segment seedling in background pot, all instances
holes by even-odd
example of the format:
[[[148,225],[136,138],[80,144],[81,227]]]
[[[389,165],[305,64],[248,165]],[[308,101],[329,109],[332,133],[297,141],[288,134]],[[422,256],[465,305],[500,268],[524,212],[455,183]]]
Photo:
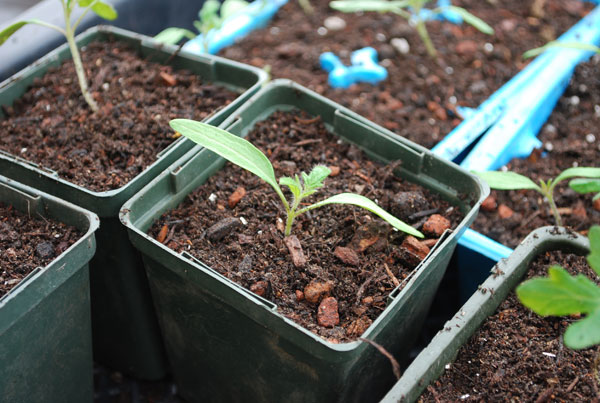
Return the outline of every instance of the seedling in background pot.
[[[435,57],[437,53],[426,27],[422,11],[430,0],[337,0],[330,2],[330,7],[336,10],[348,13],[353,12],[364,12],[373,11],[383,13],[390,12],[398,15],[406,19],[410,22],[414,21],[417,32],[424,44],[430,56]],[[451,11],[461,16],[463,20],[477,29],[482,32],[490,35],[494,33],[493,28],[479,18],[470,13],[464,8],[449,5],[431,9],[432,14],[440,14],[446,11]]]
[[[538,55],[544,52],[549,49],[558,48],[572,49],[595,52],[595,53],[600,54],[600,47],[588,44],[576,42],[570,42],[552,41],[541,47],[536,48],[529,50],[523,54],[523,58],[527,59]]]
[[[557,226],[562,225],[562,221],[554,200],[554,189],[563,180],[575,178],[585,178],[578,182],[572,180],[571,185],[575,182],[575,191],[588,189],[588,186],[581,186],[582,183],[590,183],[589,179],[600,178],[600,168],[586,167],[567,168],[555,178],[547,181],[540,180],[539,186],[527,177],[514,172],[489,171],[483,172],[474,172],[489,184],[490,188],[498,190],[511,190],[528,189],[535,190],[544,196],[549,204]],[[583,191],[582,193],[587,193],[590,191]]]
[[[87,80],[81,59],[75,40],[75,31],[87,13],[92,11],[102,18],[109,20],[113,20],[117,18],[117,14],[113,7],[109,4],[99,0],[60,0],[63,10],[65,25],[64,29],[58,26],[40,20],[34,19],[19,21],[9,26],[0,32],[0,46],[14,33],[27,24],[35,24],[56,30],[65,36],[71,53],[82,94],[89,107],[95,112],[99,109],[97,104],[89,92]],[[85,9],[73,24],[71,21],[71,17],[76,4]]]
[[[564,342],[567,347],[574,349],[581,349],[600,344],[600,287],[591,280],[582,274],[573,277],[564,269],[557,265],[549,267],[549,276],[544,278],[540,277],[527,280],[517,287],[516,292],[518,297],[525,306],[542,316],[559,316],[581,314],[586,314],[585,318],[569,326],[564,335]],[[594,226],[589,231],[588,235],[590,243],[590,253],[587,257],[587,261],[596,274],[600,277],[600,226]]]
[[[171,127],[177,132],[204,147],[216,153],[231,162],[249,171],[271,185],[283,203],[287,216],[284,234],[286,237],[290,235],[295,218],[308,211],[330,204],[351,204],[365,209],[377,215],[399,230],[414,236],[422,238],[423,234],[385,211],[371,200],[361,195],[350,193],[342,193],[305,207],[300,208],[300,203],[323,186],[323,182],[331,172],[327,167],[318,165],[314,167],[308,175],[303,171],[299,177],[281,177],[278,183],[274,173],[274,169],[268,158],[257,148],[249,142],[224,130],[196,121],[184,119],[175,119],[170,122]],[[279,184],[289,187],[293,197],[291,203],[286,199]]]
[[[224,21],[231,16],[247,6],[248,2],[241,0],[225,0],[221,3],[217,0],[206,0],[203,5],[198,14],[199,20],[194,21],[193,24],[200,34],[202,34],[204,52],[208,53],[209,39],[209,32],[214,29],[220,29]],[[176,44],[184,38],[193,39],[198,35],[193,32],[183,28],[171,27],[162,31],[153,38],[161,43]]]

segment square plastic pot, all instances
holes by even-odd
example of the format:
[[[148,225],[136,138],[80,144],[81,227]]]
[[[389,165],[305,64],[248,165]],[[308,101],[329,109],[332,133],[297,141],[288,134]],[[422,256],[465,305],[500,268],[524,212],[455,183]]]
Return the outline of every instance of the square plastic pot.
[[[445,365],[454,361],[460,349],[470,338],[487,318],[492,315],[509,294],[522,280],[531,262],[539,255],[552,250],[561,250],[584,255],[589,253],[589,243],[587,238],[568,232],[563,228],[543,227],[532,232],[514,251],[507,260],[502,260],[494,267],[494,271],[481,286],[482,291],[476,291],[450,321],[444,325],[444,330],[439,332],[430,343],[415,359],[403,374],[401,378],[387,394],[381,403],[410,402],[417,400],[424,390],[443,373]]]
[[[93,399],[92,347],[88,263],[94,254],[96,245],[94,235],[99,223],[97,215],[66,202],[0,176],[0,202],[11,205],[17,210],[44,218],[49,218],[74,226],[84,234],[81,238],[46,267],[36,269],[0,299],[0,394],[2,402],[33,402],[38,401],[89,402]]]
[[[181,159],[125,204],[120,218],[128,228],[132,242],[142,252],[169,358],[180,394],[188,401],[201,401],[207,397],[216,402],[251,401],[333,402],[372,401],[380,398],[394,381],[389,361],[370,345],[361,341],[339,344],[327,342],[277,312],[277,306],[234,283],[191,256],[177,254],[146,234],[153,221],[170,208],[174,207],[224,164],[224,160],[208,150],[198,147]],[[397,174],[439,194],[464,212],[465,218],[454,231],[447,231],[440,242],[410,276],[403,288],[397,288],[389,295],[387,308],[363,335],[381,345],[397,357],[406,356],[419,331],[459,236],[472,221],[489,189],[475,177],[452,164],[435,157],[427,150],[367,121],[347,109],[287,80],[278,80],[268,85],[221,126],[237,135],[245,136],[257,121],[263,120],[277,110],[299,109],[321,118],[331,132],[367,152],[370,157],[384,163],[394,160],[403,161]]]
[[[4,175],[90,210],[101,217],[101,226],[97,234],[98,252],[90,264],[93,330],[94,334],[94,355],[96,360],[108,366],[141,379],[157,379],[164,376],[166,369],[163,346],[141,258],[129,242],[125,228],[119,223],[118,212],[123,203],[151,180],[194,146],[191,141],[181,138],[160,152],[156,161],[130,182],[118,189],[101,192],[95,192],[68,182],[56,174],[17,157],[0,152],[0,171]],[[195,56],[183,52],[172,58],[170,64],[177,69],[187,69],[210,81],[240,93],[236,100],[206,119],[208,123],[218,124],[258,89],[266,77],[266,73],[255,68],[213,56]],[[165,62],[177,48],[156,43],[150,38],[109,26],[100,26],[91,29],[77,37],[78,46],[83,46],[92,41],[104,41],[112,38],[128,44],[149,61]],[[0,104],[9,105],[24,93],[33,80],[71,56],[67,45],[63,45],[9,79],[0,84]]]

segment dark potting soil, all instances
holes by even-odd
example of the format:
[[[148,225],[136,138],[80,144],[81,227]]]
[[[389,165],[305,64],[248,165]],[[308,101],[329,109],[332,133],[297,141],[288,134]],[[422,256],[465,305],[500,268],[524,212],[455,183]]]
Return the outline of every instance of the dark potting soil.
[[[91,91],[100,108],[99,112],[94,114],[82,98],[71,59],[35,81],[31,88],[11,107],[2,106],[7,119],[0,121],[0,149],[58,172],[62,178],[94,191],[104,191],[122,187],[155,161],[158,153],[175,140],[168,124],[171,119],[182,117],[201,120],[228,104],[238,95],[220,86],[205,82],[198,76],[186,70],[175,71],[170,67],[146,61],[124,44],[117,42],[96,42],[87,46],[81,53]]]
[[[0,299],[37,267],[44,267],[77,241],[83,235],[75,228],[46,218],[30,216],[0,202]]]
[[[565,169],[576,166],[600,167],[600,57],[594,57],[591,61],[578,67],[572,81],[539,136],[544,148],[534,151],[527,159],[515,159],[506,165],[508,169],[529,177],[539,184],[539,179],[547,180],[555,177]],[[534,191],[521,190],[517,191],[492,191],[491,196],[495,201],[488,200],[482,207],[473,227],[478,231],[510,247],[515,247],[530,232],[539,227],[555,224],[555,220],[542,196]],[[592,202],[593,194],[581,195],[569,188],[567,180],[558,185],[555,191],[555,201],[562,214],[563,225],[584,233],[594,224],[600,224],[600,202]],[[503,205],[510,209],[495,207]]]
[[[547,0],[543,18],[533,17],[531,9],[535,0],[484,1],[480,0],[456,0],[453,4],[467,8],[470,12],[484,20],[496,30],[493,36],[486,35],[467,25],[455,25],[448,22],[432,21],[426,24],[439,55],[437,60],[428,56],[420,38],[412,27],[402,17],[390,14],[366,13],[362,15],[340,13],[328,7],[329,1],[312,1],[315,14],[306,16],[296,1],[289,1],[277,14],[267,28],[253,33],[236,45],[225,49],[220,53],[225,57],[262,67],[269,65],[273,78],[289,78],[359,113],[369,119],[430,149],[461,122],[455,112],[457,105],[476,107],[522,69],[528,61],[522,60],[522,54],[527,50],[544,44],[567,30],[594,6],[578,0]],[[341,57],[348,66],[351,52],[370,45],[378,51],[380,63],[388,69],[388,79],[375,85],[361,83],[346,89],[332,89],[327,82],[327,73],[319,66],[320,53],[330,51]],[[337,30],[324,28],[332,25],[330,17],[342,18],[344,28]],[[405,40],[411,50],[406,54],[402,53],[392,45]]]
[[[280,201],[271,187],[250,173],[236,166],[229,164],[188,197],[178,208],[164,214],[149,230],[149,234],[178,252],[188,252],[225,276],[276,304],[280,312],[310,330],[333,342],[345,342],[358,338],[385,308],[387,295],[408,276],[421,259],[400,245],[406,237],[403,233],[392,231],[390,226],[363,209],[336,205],[313,210],[297,218],[292,233],[300,240],[307,263],[302,267],[295,267],[283,238],[283,222],[285,215]],[[379,205],[418,228],[434,213],[447,217],[453,229],[464,218],[460,211],[426,190],[396,177],[392,172],[395,164],[384,166],[367,159],[357,147],[344,143],[328,132],[320,119],[295,111],[274,113],[270,118],[257,124],[247,138],[266,154],[273,163],[277,177],[294,175],[302,171],[309,172],[317,163],[329,166],[335,174],[325,179],[325,186],[309,199],[309,204],[341,192],[355,192],[378,201]],[[340,325],[328,327],[318,325],[317,312],[320,301],[327,296],[328,303],[339,311]],[[243,186],[245,194],[237,204],[231,202],[232,193]],[[215,240],[214,224],[222,225],[227,228],[221,240]],[[334,253],[339,246],[349,248]],[[432,246],[436,241],[429,239],[426,243]]]
[[[428,388],[419,401],[423,402],[472,401],[488,402],[497,401],[550,402],[597,402],[600,398],[598,374],[600,367],[600,349],[571,350],[563,345],[562,338],[566,329],[576,318],[541,317],[522,306],[513,291],[509,296],[461,349],[455,362],[451,363],[443,375]],[[600,279],[587,264],[585,257],[553,250],[540,256],[531,265],[527,277],[546,275],[549,265],[560,264],[572,274],[582,273],[598,283]]]

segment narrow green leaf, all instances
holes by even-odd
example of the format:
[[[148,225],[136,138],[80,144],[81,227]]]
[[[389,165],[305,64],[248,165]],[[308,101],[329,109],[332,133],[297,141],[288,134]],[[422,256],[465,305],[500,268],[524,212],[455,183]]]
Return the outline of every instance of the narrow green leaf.
[[[267,157],[257,148],[249,142],[226,131],[204,123],[186,119],[176,119],[170,121],[170,126],[176,131],[200,145],[218,154],[233,163],[251,172],[272,186],[281,198],[284,199],[283,195],[275,177],[272,165]]]
[[[569,182],[569,187],[574,190],[578,193],[582,194],[600,192],[600,179],[594,179],[581,178],[577,179],[574,179]]]
[[[576,42],[565,42],[553,41],[541,47],[536,48],[526,51],[523,55],[524,59],[530,58],[538,55],[544,52],[549,49],[560,48],[566,48],[589,51],[595,52],[600,54],[600,48],[596,46],[588,44]]]
[[[155,40],[162,43],[171,44],[177,44],[181,39],[185,38],[192,39],[198,35],[189,30],[181,28],[171,27],[173,28],[168,28],[162,31],[154,37]]]
[[[206,0],[203,5],[199,12],[199,17],[203,23],[206,21],[216,18],[218,15],[220,4],[218,0]]]
[[[465,9],[460,7],[454,6],[448,6],[444,7],[460,15],[466,23],[470,24],[481,32],[485,34],[492,35],[494,34],[494,29],[484,21],[469,12]]]
[[[532,189],[540,191],[540,187],[530,179],[522,175],[512,172],[488,171],[480,172],[472,171],[486,181],[491,189],[503,190]]]
[[[115,9],[109,4],[101,1],[97,1],[92,7],[91,10],[99,16],[104,19],[109,20],[115,20],[118,15]]]
[[[554,180],[553,183],[556,184],[563,180],[577,177],[590,178],[600,178],[600,168],[592,167],[576,167],[572,168],[569,168],[560,173]]]
[[[350,193],[341,193],[307,207],[306,209],[312,209],[324,206],[330,204],[351,204],[365,209],[377,215],[399,230],[419,238],[423,238],[425,236],[420,232],[387,212],[371,200],[361,195]]]
[[[595,345],[600,344],[600,308],[584,318],[570,325],[567,329],[564,336],[564,341],[566,346],[573,349],[584,349]]]
[[[222,19],[226,19],[242,10],[243,9],[248,6],[249,3],[243,0],[226,0],[221,4],[220,14]]]
[[[545,316],[560,316],[578,313],[590,313],[600,308],[600,287],[583,275],[572,276],[560,266],[551,266],[548,277],[540,277],[528,280],[519,285],[516,290],[517,295],[524,305],[540,315]]]
[[[596,225],[591,227],[588,233],[588,237],[590,244],[590,253],[587,257],[588,262],[591,268],[600,276],[600,226]]]
[[[17,31],[24,26],[30,23],[32,23],[33,22],[29,20],[27,21],[20,21],[10,25],[1,31],[0,32],[0,45],[2,45],[11,36]]]
[[[84,8],[89,6],[94,0],[78,0],[78,4],[79,6]]]
[[[337,0],[329,3],[329,6],[334,9],[339,11],[348,13],[362,11],[366,12],[370,11],[383,12],[388,12],[408,7],[411,2],[409,1],[397,1],[375,0],[369,0],[365,1],[357,0]]]

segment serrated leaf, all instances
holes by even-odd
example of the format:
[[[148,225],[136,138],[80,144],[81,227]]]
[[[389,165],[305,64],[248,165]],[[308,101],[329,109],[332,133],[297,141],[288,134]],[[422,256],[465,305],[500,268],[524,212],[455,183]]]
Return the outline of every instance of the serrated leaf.
[[[595,345],[600,344],[600,308],[588,315],[584,318],[570,325],[567,329],[564,336],[564,341],[566,346],[573,349],[584,349]]]
[[[581,313],[590,313],[600,308],[600,287],[583,275],[572,276],[560,266],[551,266],[548,277],[540,277],[528,280],[519,285],[516,290],[517,295],[524,305],[540,315],[545,316],[560,316]]]
[[[485,34],[491,35],[494,33],[494,29],[484,21],[469,12],[465,9],[460,7],[452,6],[448,6],[444,7],[460,15],[466,23],[470,24],[481,32]]]
[[[540,187],[530,179],[514,172],[488,171],[480,172],[472,171],[487,182],[490,188],[500,190],[532,189],[540,191]]]
[[[20,21],[10,25],[1,31],[0,32],[0,45],[2,45],[7,40],[17,31],[24,26],[31,23],[34,23],[34,20],[28,20],[26,21]]]
[[[112,20],[116,19],[118,15],[115,9],[109,4],[101,1],[97,1],[92,7],[91,10],[99,16],[104,19],[108,20]]]
[[[173,28],[168,28],[162,31],[154,37],[155,40],[162,43],[171,44],[177,44],[181,39],[185,38],[192,39],[198,36],[193,32],[184,28],[180,28],[172,27]]]
[[[582,194],[600,192],[600,179],[578,178],[579,179],[574,179],[569,182],[569,187],[574,190],[578,193]]]
[[[226,131],[204,123],[186,119],[171,120],[170,125],[175,131],[208,149],[218,154],[229,161],[254,174],[272,186],[281,198],[285,199],[276,179],[272,165],[267,157],[257,148],[249,142]]]
[[[222,19],[226,19],[242,10],[247,7],[249,3],[243,0],[226,0],[221,4],[220,14]]]
[[[600,178],[600,168],[592,167],[575,167],[573,168],[569,168],[560,173],[553,181],[555,184],[563,180],[577,177],[590,178]]]
[[[398,1],[376,0],[369,0],[365,1],[357,0],[337,0],[329,3],[329,6],[334,9],[343,12],[373,11],[380,12],[387,12],[403,8],[410,6],[411,1]]]
[[[331,170],[327,167],[322,165],[316,165],[307,176],[303,171],[303,178],[305,189],[315,189],[319,188],[323,186],[323,181],[331,174]]]
[[[365,209],[379,216],[391,225],[399,230],[419,238],[423,238],[424,236],[421,232],[410,226],[387,212],[371,200],[361,195],[350,193],[342,193],[329,198],[309,206],[310,209],[321,207],[330,204],[351,204]]]
[[[293,195],[296,200],[300,198],[302,193],[302,190],[301,185],[297,176],[296,177],[295,179],[288,177],[281,177],[279,180],[279,184],[282,185],[286,186],[289,188]]]
[[[591,227],[588,233],[588,237],[590,244],[590,253],[587,257],[587,260],[591,268],[600,276],[600,226],[595,225]]]

